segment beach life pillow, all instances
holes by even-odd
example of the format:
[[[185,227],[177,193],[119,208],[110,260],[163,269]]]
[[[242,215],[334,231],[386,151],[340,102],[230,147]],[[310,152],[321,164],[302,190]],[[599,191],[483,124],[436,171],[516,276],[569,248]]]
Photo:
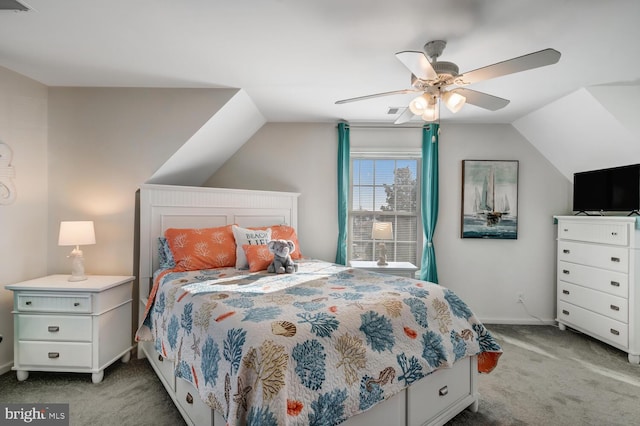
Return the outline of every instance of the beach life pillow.
[[[295,260],[303,258],[302,252],[300,246],[295,229],[293,227],[286,225],[273,225],[268,228],[271,228],[271,240],[277,240],[281,239],[286,240],[291,240],[295,246],[295,250],[290,254],[291,258]],[[256,229],[267,229],[267,227],[262,227],[260,228],[253,228]]]
[[[247,259],[249,270],[251,272],[256,272],[266,270],[272,262],[274,258],[274,254],[270,252],[267,245],[250,245],[246,244],[242,246],[242,247]]]
[[[249,269],[249,264],[243,248],[244,245],[266,245],[271,239],[271,234],[272,232],[270,228],[265,229],[243,228],[233,224],[232,229],[235,240],[236,248],[236,261],[235,265],[236,269]]]
[[[181,271],[186,271],[219,268],[224,267],[234,267],[236,260],[236,247],[231,225],[221,226],[222,227],[206,228],[169,228],[164,232],[170,247],[176,265],[174,269]]]

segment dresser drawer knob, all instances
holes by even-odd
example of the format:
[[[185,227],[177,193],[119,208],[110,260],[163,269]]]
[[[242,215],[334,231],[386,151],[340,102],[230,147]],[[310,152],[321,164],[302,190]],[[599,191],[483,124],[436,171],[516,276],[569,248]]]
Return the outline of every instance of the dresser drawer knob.
[[[568,310],[564,310],[563,308],[562,312],[564,315],[568,315],[570,314]]]
[[[570,291],[565,289],[563,289],[562,292],[563,294],[568,295],[570,294]]]
[[[53,359],[59,358],[59,356],[60,356],[58,352],[49,352],[48,354],[48,358]]]
[[[612,281],[610,282],[611,286],[618,287],[620,287],[620,283],[615,281]]]
[[[612,237],[613,236],[617,236],[619,234],[616,232],[611,232]]]
[[[48,331],[51,332],[58,332],[60,328],[59,326],[48,326]]]
[[[610,332],[614,335],[618,336],[620,334],[619,331],[618,331],[614,329],[610,329]]]
[[[620,262],[620,258],[616,257],[611,257],[611,261],[617,263],[619,263]]]
[[[563,274],[569,275],[570,273],[570,271],[565,269],[563,270]]]
[[[564,228],[563,230],[564,232],[568,232],[570,230],[568,228]]]
[[[164,360],[163,356],[162,355],[158,355],[158,360],[159,362],[163,362]]]
[[[74,302],[74,307],[80,306],[80,302]]]
[[[568,249],[564,249],[563,252],[565,254],[570,254],[570,250]]]
[[[193,396],[188,392],[186,396],[186,402],[189,404],[193,404]]]
[[[32,305],[32,301],[26,301],[25,305],[26,304],[28,306]]]
[[[439,390],[439,396],[446,396],[448,393],[448,386],[445,386],[440,389]]]
[[[610,309],[615,311],[619,311],[621,309],[618,306],[614,305],[610,305]]]

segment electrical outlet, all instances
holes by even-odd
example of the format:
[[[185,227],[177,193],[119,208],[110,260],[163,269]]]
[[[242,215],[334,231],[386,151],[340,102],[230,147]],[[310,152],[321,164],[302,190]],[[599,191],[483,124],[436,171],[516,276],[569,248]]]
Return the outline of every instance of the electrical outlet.
[[[524,293],[518,293],[518,296],[517,303],[524,303]]]

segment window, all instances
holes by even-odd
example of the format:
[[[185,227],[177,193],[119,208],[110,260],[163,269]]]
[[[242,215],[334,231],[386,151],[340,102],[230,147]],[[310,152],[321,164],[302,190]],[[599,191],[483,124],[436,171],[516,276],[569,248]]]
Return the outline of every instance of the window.
[[[407,261],[419,266],[422,248],[422,230],[420,218],[420,158],[410,157],[398,158],[368,157],[364,155],[351,157],[351,184],[349,220],[348,258],[352,260],[377,260],[379,241],[372,239],[372,222],[391,222],[393,227],[393,240],[384,240],[388,261]]]

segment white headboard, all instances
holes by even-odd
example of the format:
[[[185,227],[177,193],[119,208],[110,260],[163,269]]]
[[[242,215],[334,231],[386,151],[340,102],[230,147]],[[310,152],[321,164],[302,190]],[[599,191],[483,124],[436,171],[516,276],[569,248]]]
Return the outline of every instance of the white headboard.
[[[234,223],[244,227],[280,224],[288,224],[297,230],[297,204],[299,193],[195,187],[147,184],[142,186],[139,191],[139,289],[140,301],[146,301],[150,290],[153,273],[158,267],[158,237],[162,237],[166,228],[197,228],[222,226]]]

